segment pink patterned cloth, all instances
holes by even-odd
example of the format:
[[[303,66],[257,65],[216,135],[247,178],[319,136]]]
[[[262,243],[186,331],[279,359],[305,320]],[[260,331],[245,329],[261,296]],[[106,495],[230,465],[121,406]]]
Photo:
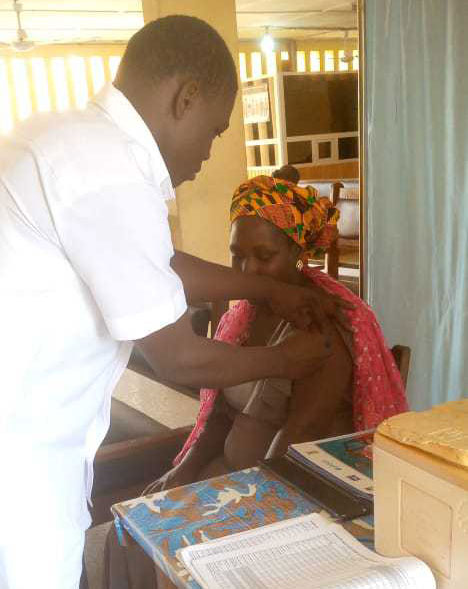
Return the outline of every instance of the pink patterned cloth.
[[[354,309],[346,311],[353,329],[353,421],[355,432],[375,427],[382,421],[390,416],[409,410],[404,387],[392,354],[386,345],[382,331],[371,308],[362,300],[337,281],[319,270],[306,268],[302,271],[312,283],[330,293],[338,296],[354,305]],[[248,339],[250,326],[255,316],[255,309],[248,301],[242,300],[223,315],[215,335],[216,340],[242,346]],[[174,465],[179,464],[189,450],[196,442],[203,431],[208,418],[213,408],[218,391],[214,389],[201,389],[200,394],[200,407],[196,423],[181,451],[174,460]]]
[[[355,309],[347,311],[353,331],[353,421],[355,432],[376,427],[382,421],[391,416],[408,410],[408,405],[405,390],[400,373],[396,365],[392,354],[386,344],[382,331],[372,310],[365,302],[340,283],[321,271],[312,269],[305,269],[305,273],[312,283],[335,295],[355,305]]]

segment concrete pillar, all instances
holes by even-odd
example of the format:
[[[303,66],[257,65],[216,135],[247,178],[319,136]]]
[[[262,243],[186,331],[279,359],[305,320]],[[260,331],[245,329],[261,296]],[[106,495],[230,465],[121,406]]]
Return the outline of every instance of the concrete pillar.
[[[237,97],[228,131],[213,142],[210,161],[204,163],[201,171],[193,182],[186,182],[177,189],[177,206],[170,209],[170,218],[175,246],[184,251],[211,261],[226,264],[230,263],[228,246],[229,226],[229,208],[233,190],[247,178],[244,132],[240,91]],[[143,7],[145,22],[171,14],[183,14],[195,16],[206,21],[218,31],[226,42],[238,68],[238,43],[235,8],[235,0],[144,0]]]

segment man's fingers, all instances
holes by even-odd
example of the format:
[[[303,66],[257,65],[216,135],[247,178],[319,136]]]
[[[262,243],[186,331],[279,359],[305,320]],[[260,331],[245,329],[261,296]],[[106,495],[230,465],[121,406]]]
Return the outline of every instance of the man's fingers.
[[[329,319],[323,310],[321,306],[314,309],[315,314],[314,316],[315,322],[320,332],[324,338],[326,347],[330,347],[331,343],[331,332],[330,321]]]
[[[343,309],[347,309],[352,310],[356,308],[356,306],[352,303],[344,299],[339,295],[328,293],[328,298],[330,302],[334,303],[338,308]]]
[[[306,309],[305,313],[308,315],[308,323],[307,327],[309,328],[312,324],[316,325],[319,332],[323,337],[326,348],[329,348],[331,345],[331,326],[329,317],[326,314],[320,304],[312,308]]]
[[[312,333],[298,331],[288,335],[275,345],[283,347],[282,355],[286,360],[285,367],[286,365],[285,377],[294,380],[308,376],[312,374],[324,364],[331,354],[331,349],[326,346],[323,336],[316,332]]]
[[[269,305],[272,310],[285,319],[293,323],[295,327],[307,331],[313,323],[331,346],[331,321],[335,320],[347,330],[351,330],[348,319],[342,311],[353,310],[356,306],[336,295],[328,293],[320,287],[305,288],[277,283],[278,288],[272,289]]]
[[[324,312],[316,306],[310,306],[299,309],[295,314],[293,323],[296,328],[306,331],[309,329],[312,324],[316,325],[320,332],[322,333],[327,330],[328,319]]]
[[[328,301],[330,304],[326,306],[326,313],[329,318],[333,318],[347,331],[351,332],[353,331],[346,311],[353,310],[357,307],[352,303],[343,299],[337,295],[329,295]]]
[[[313,322],[317,327],[319,331],[325,338],[327,347],[331,344],[331,330],[330,319],[323,306],[321,300],[311,291],[311,300],[309,306],[305,309],[307,309],[310,315],[311,323]]]

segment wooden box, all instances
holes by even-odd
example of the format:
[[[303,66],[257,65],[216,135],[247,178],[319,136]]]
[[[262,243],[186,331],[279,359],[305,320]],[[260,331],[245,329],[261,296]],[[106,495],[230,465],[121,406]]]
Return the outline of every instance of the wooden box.
[[[416,448],[396,441],[384,435],[376,433],[374,441],[375,528],[375,546],[378,553],[387,556],[414,555],[428,564],[436,577],[438,589],[468,589],[468,468],[453,463]]]

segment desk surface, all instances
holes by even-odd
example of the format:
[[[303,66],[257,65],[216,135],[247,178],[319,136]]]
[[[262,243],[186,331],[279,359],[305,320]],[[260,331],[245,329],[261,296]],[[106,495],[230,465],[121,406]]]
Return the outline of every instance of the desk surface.
[[[200,587],[180,564],[176,557],[176,551],[189,544],[194,544],[279,521],[322,510],[315,504],[284,483],[275,478],[273,474],[259,468],[252,468],[230,474],[117,504],[112,507],[116,520],[116,526],[124,528],[176,586],[182,589],[196,589]],[[373,530],[371,517],[346,523],[345,527],[366,545],[373,545]]]

